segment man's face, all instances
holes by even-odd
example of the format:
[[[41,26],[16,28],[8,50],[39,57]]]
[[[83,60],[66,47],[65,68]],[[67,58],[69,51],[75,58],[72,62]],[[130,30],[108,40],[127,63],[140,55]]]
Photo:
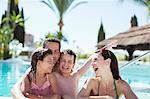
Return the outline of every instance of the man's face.
[[[60,56],[60,52],[59,43],[55,42],[47,42],[45,48],[50,49],[52,51],[53,59],[54,64],[57,62]]]

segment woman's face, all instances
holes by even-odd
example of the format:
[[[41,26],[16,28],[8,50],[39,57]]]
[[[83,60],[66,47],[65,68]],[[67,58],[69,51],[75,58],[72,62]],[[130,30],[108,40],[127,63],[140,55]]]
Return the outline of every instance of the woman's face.
[[[105,65],[109,65],[110,65],[110,61],[109,64],[108,63],[108,59],[104,60],[104,57],[100,54],[102,53],[95,53],[94,57],[92,59],[92,63],[91,63],[93,67],[94,73],[95,71],[96,76],[98,76],[102,75],[102,72],[103,74],[106,70],[106,67],[109,67]],[[110,60],[110,59],[109,58],[109,60]]]
[[[40,65],[41,70],[43,70],[43,72],[47,73],[51,73],[54,65],[53,56],[52,55],[48,55],[42,60],[44,61],[39,60],[39,65],[40,63],[39,67]]]

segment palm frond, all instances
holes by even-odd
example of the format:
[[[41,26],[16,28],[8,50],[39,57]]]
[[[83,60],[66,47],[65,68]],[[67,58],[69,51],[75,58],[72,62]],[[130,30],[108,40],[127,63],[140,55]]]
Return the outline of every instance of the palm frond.
[[[88,3],[87,1],[83,1],[81,2],[80,2],[74,5],[70,10],[70,11],[77,7],[78,5]]]
[[[64,12],[64,6],[66,5],[63,5],[64,0],[53,0],[54,3],[58,11],[60,17],[62,17]]]
[[[133,1],[142,5],[147,6],[147,1],[143,0],[133,0]]]
[[[145,6],[147,6],[147,1],[150,1],[148,0],[128,0],[128,1],[131,1],[139,4]],[[127,1],[127,0],[118,0],[118,1],[122,3],[123,2]]]
[[[48,0],[48,2],[47,2],[43,0],[41,2],[48,6],[52,11],[56,13],[56,12],[53,6],[52,7],[52,3]]]

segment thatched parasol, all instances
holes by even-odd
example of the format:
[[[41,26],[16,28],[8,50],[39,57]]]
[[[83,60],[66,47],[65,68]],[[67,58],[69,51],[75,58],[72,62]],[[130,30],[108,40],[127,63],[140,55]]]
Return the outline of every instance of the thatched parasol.
[[[136,50],[150,50],[150,24],[148,25],[137,27],[133,27],[128,30],[128,31],[121,33],[117,34],[117,35],[110,38],[104,40],[98,43],[97,47],[100,48],[105,45],[113,41],[114,40],[118,40],[118,44],[116,48],[115,46],[115,49],[124,49],[128,51],[129,55],[129,60],[133,59],[132,58],[133,52]]]

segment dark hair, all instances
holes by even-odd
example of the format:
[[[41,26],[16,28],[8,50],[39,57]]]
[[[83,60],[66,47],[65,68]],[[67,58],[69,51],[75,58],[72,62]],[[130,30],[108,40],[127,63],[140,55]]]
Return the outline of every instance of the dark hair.
[[[38,49],[32,53],[31,62],[31,71],[32,73],[36,73],[36,69],[38,60],[44,61],[43,60],[44,58],[49,55],[52,55],[52,51],[49,49],[45,49],[41,48],[43,49]]]
[[[45,48],[47,43],[50,42],[54,42],[59,44],[59,50],[61,47],[60,40],[59,40],[55,38],[48,38],[50,39],[46,39],[43,44],[43,48]]]
[[[109,57],[111,60],[110,66],[112,74],[114,79],[115,79],[117,80],[122,78],[119,76],[118,63],[116,56],[113,54],[114,53],[108,50],[102,50],[102,52],[101,53],[104,58],[104,60],[108,59]]]
[[[75,56],[74,57],[74,62],[72,63],[75,63],[76,57],[75,51],[74,53],[71,49],[66,49],[68,50],[64,50],[61,52],[61,56],[63,54],[67,54]]]

